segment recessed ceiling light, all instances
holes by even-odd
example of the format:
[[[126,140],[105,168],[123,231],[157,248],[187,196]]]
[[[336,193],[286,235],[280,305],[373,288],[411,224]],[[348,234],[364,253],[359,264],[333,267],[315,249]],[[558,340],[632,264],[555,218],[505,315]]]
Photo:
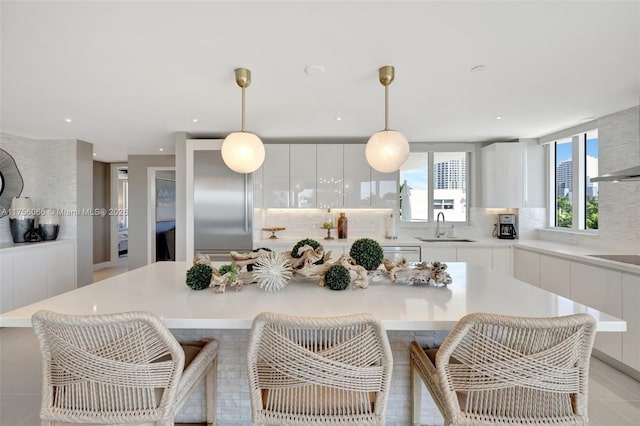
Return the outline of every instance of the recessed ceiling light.
[[[486,66],[484,65],[479,65],[472,67],[470,70],[470,72],[475,73],[481,72],[485,70],[486,68]]]
[[[324,74],[326,70],[324,66],[318,65],[310,65],[306,67],[305,67],[304,71],[307,75],[312,76],[318,76]]]
[[[342,117],[339,117],[339,116],[334,119],[337,121],[341,121],[342,119]]]
[[[496,116],[495,117],[496,120],[500,120],[503,119],[503,116],[498,115]]]
[[[191,122],[192,121],[194,123],[200,122],[199,121],[199,119],[197,118],[192,118]]]
[[[70,118],[65,118],[65,122],[70,123],[72,122],[72,119]]]
[[[159,151],[164,151],[164,148],[159,148]]]
[[[98,154],[94,153],[93,152],[93,156],[96,156]]]

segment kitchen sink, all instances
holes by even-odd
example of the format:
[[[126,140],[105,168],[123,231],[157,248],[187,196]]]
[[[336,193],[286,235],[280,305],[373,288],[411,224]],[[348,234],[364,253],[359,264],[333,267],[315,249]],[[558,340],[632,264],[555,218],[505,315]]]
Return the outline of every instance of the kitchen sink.
[[[587,256],[594,257],[625,263],[636,265],[640,266],[640,255],[619,255],[611,254],[609,255],[589,255]]]
[[[416,239],[425,242],[462,242],[466,243],[473,242],[478,242],[474,240],[465,239],[447,238],[434,239],[436,238],[430,238],[416,237]]]

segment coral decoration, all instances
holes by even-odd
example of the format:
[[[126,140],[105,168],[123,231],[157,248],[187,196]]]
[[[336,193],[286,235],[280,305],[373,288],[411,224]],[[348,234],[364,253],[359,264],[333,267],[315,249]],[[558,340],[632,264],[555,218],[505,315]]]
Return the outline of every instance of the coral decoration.
[[[272,252],[262,256],[254,265],[253,272],[253,277],[260,289],[270,292],[274,291],[278,291],[286,287],[293,274],[289,260],[282,254]]]

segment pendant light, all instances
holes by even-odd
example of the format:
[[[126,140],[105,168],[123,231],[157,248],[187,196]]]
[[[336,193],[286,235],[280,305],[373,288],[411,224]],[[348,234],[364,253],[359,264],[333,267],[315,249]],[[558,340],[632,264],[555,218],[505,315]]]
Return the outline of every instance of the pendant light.
[[[395,70],[393,66],[388,65],[379,68],[379,81],[385,88],[385,129],[372,135],[366,145],[366,158],[371,167],[380,172],[387,173],[397,171],[404,164],[408,157],[409,153],[409,144],[407,138],[401,133],[397,131],[389,129],[388,96],[388,87],[394,79]]]
[[[239,173],[251,173],[258,169],[263,163],[265,156],[265,151],[264,146],[261,140],[257,135],[245,131],[245,88],[250,86],[251,80],[251,70],[244,68],[235,68],[235,78],[236,82],[242,89],[242,126],[240,131],[231,133],[225,138],[221,148],[221,153],[224,163],[232,170]]]

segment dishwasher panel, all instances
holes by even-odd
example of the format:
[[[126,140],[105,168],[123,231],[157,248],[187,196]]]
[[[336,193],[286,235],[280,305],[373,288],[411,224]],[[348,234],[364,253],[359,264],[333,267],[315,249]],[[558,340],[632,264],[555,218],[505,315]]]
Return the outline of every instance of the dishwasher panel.
[[[397,257],[403,257],[409,262],[421,262],[421,246],[381,246],[383,250],[384,257],[390,260],[393,260]]]

